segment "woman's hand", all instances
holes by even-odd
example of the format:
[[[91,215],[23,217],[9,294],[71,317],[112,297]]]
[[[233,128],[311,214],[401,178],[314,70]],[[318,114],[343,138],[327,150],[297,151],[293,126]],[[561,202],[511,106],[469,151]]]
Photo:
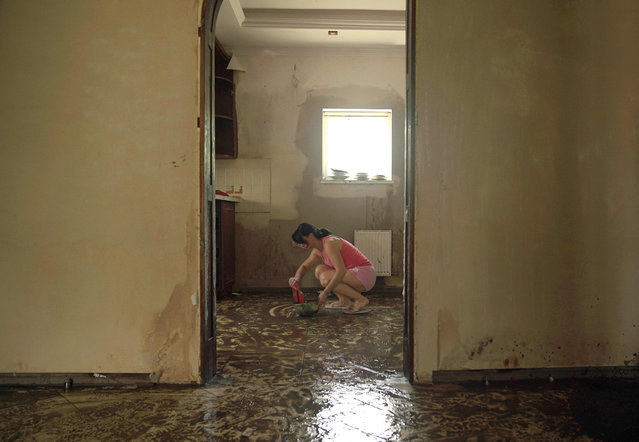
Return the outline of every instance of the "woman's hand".
[[[299,282],[295,277],[291,277],[288,282],[290,287],[294,287],[295,284]]]

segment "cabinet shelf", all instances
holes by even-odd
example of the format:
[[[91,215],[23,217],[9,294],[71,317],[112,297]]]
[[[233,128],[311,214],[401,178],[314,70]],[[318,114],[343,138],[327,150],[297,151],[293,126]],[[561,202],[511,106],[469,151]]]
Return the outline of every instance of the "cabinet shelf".
[[[215,45],[215,151],[215,158],[237,158],[237,125],[235,95],[235,87],[233,79],[233,72],[226,69],[230,60],[230,56],[226,52],[218,40],[216,38]]]

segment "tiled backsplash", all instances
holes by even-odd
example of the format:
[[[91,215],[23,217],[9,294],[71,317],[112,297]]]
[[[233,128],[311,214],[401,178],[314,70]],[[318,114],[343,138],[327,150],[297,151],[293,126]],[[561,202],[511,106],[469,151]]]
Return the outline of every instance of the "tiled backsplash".
[[[270,213],[271,199],[271,159],[234,159],[232,160],[216,160],[215,167],[215,189],[223,191],[234,197],[239,197],[240,201],[235,208],[237,213]]]

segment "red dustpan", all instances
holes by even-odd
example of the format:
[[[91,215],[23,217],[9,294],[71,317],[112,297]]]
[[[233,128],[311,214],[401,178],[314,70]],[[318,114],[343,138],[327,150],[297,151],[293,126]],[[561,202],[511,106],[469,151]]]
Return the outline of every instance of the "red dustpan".
[[[292,286],[293,296],[295,302],[300,304],[304,304],[304,296],[297,282]]]

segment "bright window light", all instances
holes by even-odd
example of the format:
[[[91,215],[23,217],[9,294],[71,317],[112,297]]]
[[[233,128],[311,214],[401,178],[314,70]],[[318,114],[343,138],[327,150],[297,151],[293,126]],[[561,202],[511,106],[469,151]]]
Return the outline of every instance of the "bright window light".
[[[392,179],[392,113],[390,109],[323,109],[323,165],[322,178],[328,180],[353,180],[366,181],[370,180],[383,181]]]

